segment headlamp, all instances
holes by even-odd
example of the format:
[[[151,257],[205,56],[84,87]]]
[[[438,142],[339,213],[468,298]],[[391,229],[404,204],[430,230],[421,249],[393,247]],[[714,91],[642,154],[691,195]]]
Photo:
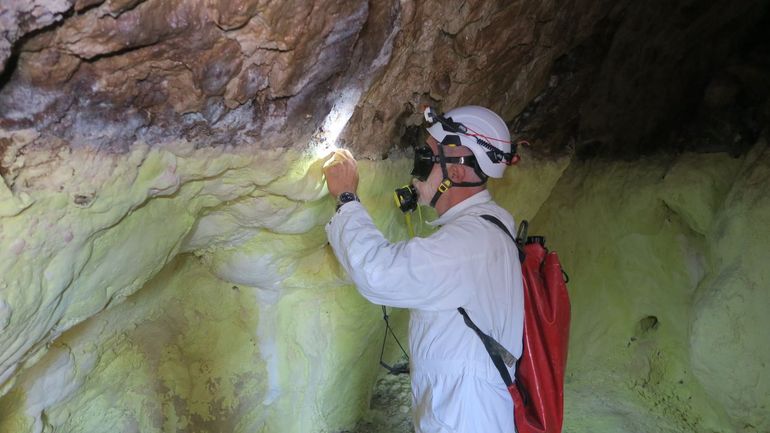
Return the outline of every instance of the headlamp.
[[[423,113],[424,115],[425,121],[430,125],[431,125],[437,121],[438,117],[434,109],[430,106],[425,106]]]
[[[461,123],[453,121],[452,117],[447,118],[440,114],[436,113],[433,107],[427,106],[423,112],[425,120],[428,122],[429,127],[437,122],[441,123],[443,129],[448,132],[457,133],[468,134],[468,128]]]

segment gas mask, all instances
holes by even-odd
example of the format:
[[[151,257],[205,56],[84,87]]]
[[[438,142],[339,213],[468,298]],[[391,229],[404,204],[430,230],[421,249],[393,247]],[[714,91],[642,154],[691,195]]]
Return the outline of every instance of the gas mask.
[[[414,166],[411,174],[416,180],[413,186],[406,186],[396,189],[394,196],[397,205],[404,213],[415,210],[418,204],[428,204],[434,208],[442,194],[454,187],[475,187],[484,185],[489,177],[501,177],[505,166],[515,164],[519,159],[516,153],[516,145],[510,141],[510,136],[504,121],[495,113],[483,107],[473,106],[460,107],[449,112],[455,117],[438,113],[428,106],[423,109],[425,120],[428,124],[426,132],[438,142],[437,155],[433,153],[431,147],[424,145],[415,149]],[[456,164],[465,165],[473,169],[479,180],[472,182],[462,181],[456,182],[450,179],[447,164]],[[474,155],[456,157],[445,155],[445,149],[459,146],[466,148]],[[428,179],[435,164],[440,164],[441,178]]]
[[[410,174],[418,181],[416,182],[421,188],[417,188],[414,183],[395,190],[395,196],[396,204],[402,212],[410,212],[415,210],[418,204],[428,204],[426,203],[421,203],[419,189],[424,189],[421,184],[427,181],[435,163],[439,162],[440,158],[434,154],[429,146],[424,145],[415,149],[413,168]]]
[[[440,196],[452,186],[476,186],[484,183],[471,183],[454,184],[448,177],[446,164],[461,164],[476,168],[476,161],[474,156],[448,157],[444,155],[442,145],[438,145],[439,155],[435,155],[429,146],[425,145],[415,149],[413,168],[411,174],[416,180],[413,185],[409,185],[396,189],[394,193],[396,204],[402,212],[410,212],[415,210],[418,204],[429,205],[434,207]],[[429,177],[435,164],[441,164],[443,179],[438,182],[429,182]]]
[[[411,174],[417,179],[413,186],[406,186],[396,189],[395,194],[396,204],[403,213],[415,210],[418,204],[428,204],[434,208],[441,195],[453,187],[472,187],[484,185],[489,177],[482,169],[475,155],[482,154],[485,163],[499,164],[504,162],[508,166],[518,159],[514,145],[511,151],[505,152],[498,147],[489,144],[491,140],[504,143],[513,144],[507,139],[497,138],[479,133],[460,122],[435,112],[431,107],[426,107],[423,113],[428,124],[428,131],[434,139],[439,140],[437,156],[428,145],[417,147],[414,152],[414,167]],[[479,178],[479,182],[455,182],[450,179],[446,164],[459,164],[471,167]],[[501,123],[507,136],[507,129],[499,116],[482,107],[469,107],[453,110],[461,118],[469,118],[473,121],[487,119],[490,115]],[[446,156],[443,149],[457,146],[467,147],[474,155],[462,156]],[[429,182],[429,177],[435,164],[441,164],[441,180],[437,182]],[[497,177],[502,177],[502,171]]]
[[[431,147],[424,145],[419,147],[415,148],[413,167],[411,174],[416,180],[413,184],[402,187],[395,190],[395,196],[396,204],[402,212],[409,212],[414,211],[419,204],[428,204],[419,199],[425,196],[426,183],[434,165],[440,162],[440,157],[433,154]],[[422,189],[423,194],[419,194]]]
[[[433,152],[429,146],[424,145],[415,149],[413,168],[411,172],[411,175],[420,181],[426,182],[433,168],[433,164],[440,163],[441,160],[439,156],[433,154]]]

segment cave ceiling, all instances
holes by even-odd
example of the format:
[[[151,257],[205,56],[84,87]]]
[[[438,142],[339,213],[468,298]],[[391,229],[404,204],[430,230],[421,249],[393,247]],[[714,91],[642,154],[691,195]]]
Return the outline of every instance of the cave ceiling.
[[[567,1],[365,1],[105,0],[4,0],[0,15],[0,129],[8,131],[32,129],[40,134],[33,145],[47,147],[85,147],[111,152],[125,152],[137,141],[160,147],[182,138],[200,147],[245,146],[260,148],[306,147],[335,108],[351,117],[339,141],[363,157],[379,159],[395,148],[408,146],[410,130],[421,122],[417,107],[426,102],[446,109],[463,104],[486,105],[502,114],[516,136],[527,139],[537,153],[576,152],[580,155],[636,155],[677,145],[671,131],[686,123],[734,113],[740,95],[750,95],[751,113],[742,113],[747,144],[768,116],[767,1]],[[12,146],[0,140],[0,154]],[[3,155],[6,165],[14,155]]]

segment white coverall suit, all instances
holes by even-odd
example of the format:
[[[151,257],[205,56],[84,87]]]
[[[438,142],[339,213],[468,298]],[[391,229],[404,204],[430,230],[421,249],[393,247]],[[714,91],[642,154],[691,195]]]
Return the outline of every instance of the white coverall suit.
[[[431,224],[441,228],[429,237],[394,243],[387,241],[359,202],[350,202],[341,207],[326,227],[329,241],[338,259],[364,297],[373,303],[410,309],[409,340],[415,430],[419,433],[493,433],[514,431],[512,399],[479,338],[464,322],[456,307],[463,307],[479,328],[495,339],[518,358],[522,351],[523,313],[523,289],[517,249],[511,239],[498,227],[480,216],[486,214],[495,216],[514,234],[514,221],[510,214],[492,201],[486,189],[457,204]]]

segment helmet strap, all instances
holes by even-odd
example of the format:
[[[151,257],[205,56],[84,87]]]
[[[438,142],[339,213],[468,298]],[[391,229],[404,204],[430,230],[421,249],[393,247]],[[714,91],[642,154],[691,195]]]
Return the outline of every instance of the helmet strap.
[[[477,162],[473,165],[474,172],[482,179],[478,182],[464,182],[456,183],[451,180],[449,176],[446,162],[447,159],[443,150],[444,142],[453,142],[454,139],[447,140],[446,138],[453,137],[459,142],[459,137],[456,135],[449,135],[438,145],[439,161],[442,172],[442,180],[438,187],[436,192],[432,198],[430,204],[431,207],[435,207],[442,194],[444,193],[453,187],[470,187],[481,186],[485,184],[488,177],[481,171]],[[454,146],[454,144],[446,144],[450,146]]]
[[[437,189],[437,190],[430,202],[430,206],[435,208],[438,201],[443,193],[453,186],[452,179],[444,178]]]
[[[457,146],[462,146],[462,144],[460,136],[456,134],[447,134],[439,145],[439,153],[442,164],[442,172],[445,180],[448,176],[444,163],[448,158],[445,157],[442,149],[442,145],[454,147]],[[464,187],[480,186],[485,184],[488,178],[488,176],[482,171],[477,158],[474,155],[474,161],[473,165],[463,164],[471,166],[479,178],[480,182],[471,182],[453,183],[453,186]],[[448,162],[454,162],[453,160]]]

